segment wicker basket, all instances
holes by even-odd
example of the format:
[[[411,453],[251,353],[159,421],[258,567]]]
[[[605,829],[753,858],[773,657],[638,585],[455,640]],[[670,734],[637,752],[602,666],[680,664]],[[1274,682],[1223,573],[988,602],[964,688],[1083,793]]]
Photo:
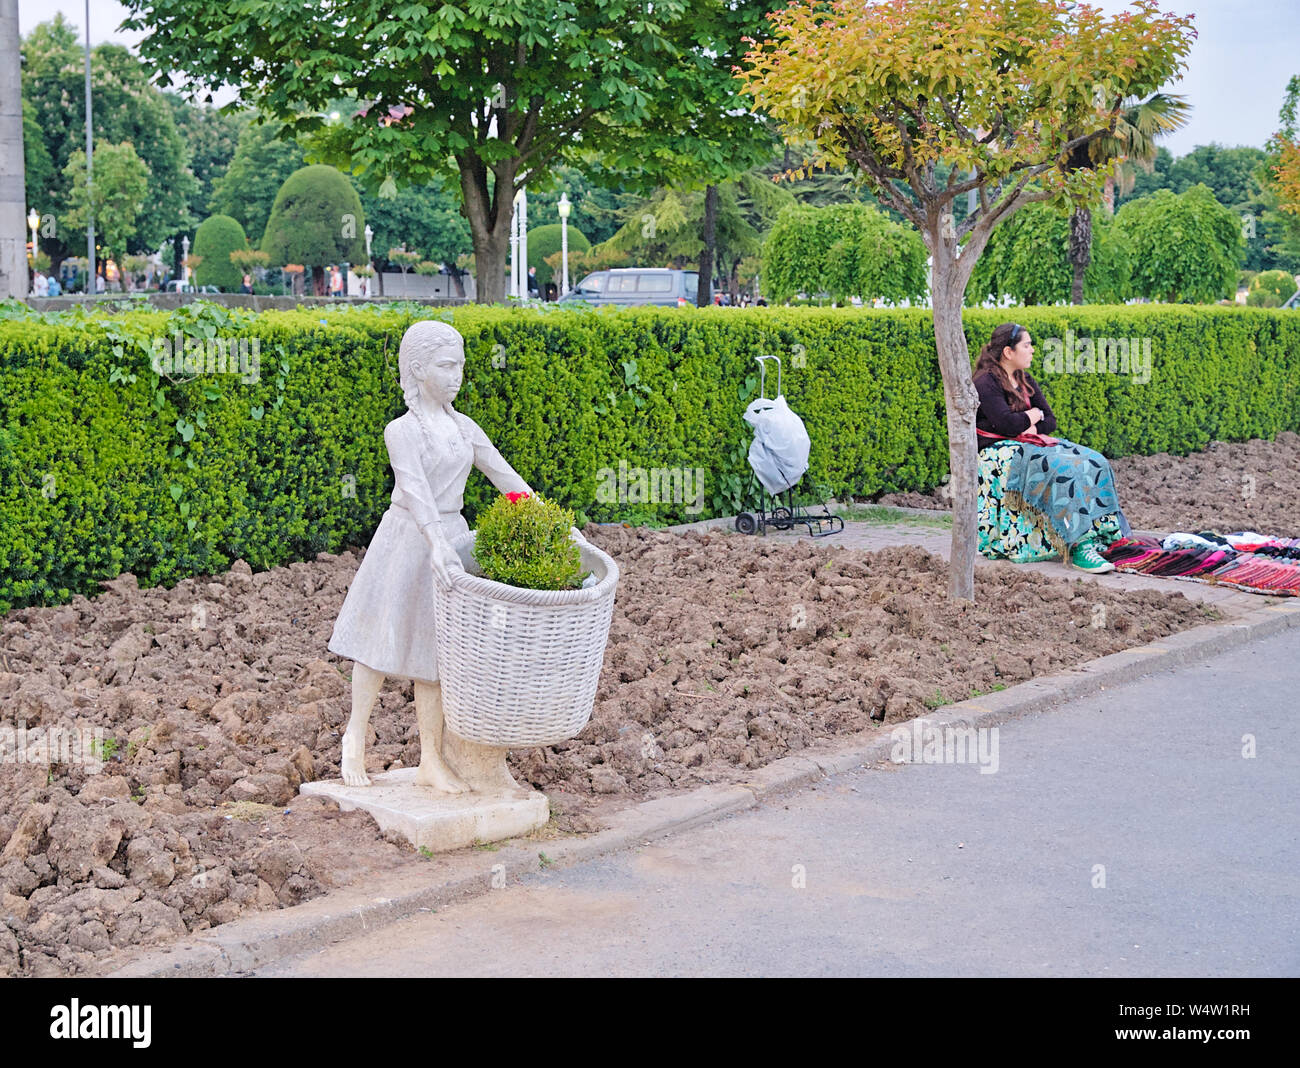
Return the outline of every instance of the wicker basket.
[[[595,575],[596,583],[574,591],[542,591],[515,587],[484,578],[472,555],[474,532],[452,543],[465,570],[452,569],[450,590],[435,576],[439,594],[435,607],[438,666],[446,727],[471,742],[507,748],[536,747],[561,741],[579,734],[590,718],[610,624],[619,572],[614,560],[593,546],[581,545],[582,569]]]

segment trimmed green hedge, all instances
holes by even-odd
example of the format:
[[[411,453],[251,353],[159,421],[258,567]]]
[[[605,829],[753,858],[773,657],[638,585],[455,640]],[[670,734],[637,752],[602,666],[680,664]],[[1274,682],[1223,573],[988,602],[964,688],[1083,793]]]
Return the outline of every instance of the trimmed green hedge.
[[[190,574],[219,572],[241,557],[258,569],[369,541],[392,491],[381,428],[404,410],[396,377],[400,335],[416,316],[446,318],[466,336],[468,373],[457,407],[476,419],[530,484],[585,519],[672,523],[731,513],[747,501],[751,432],[740,416],[759,388],[755,356],[773,352],[784,360],[784,392],[812,435],[810,482],[822,493],[864,495],[934,486],[948,471],[941,391],[929,312],[815,308],[574,310],[557,308],[332,308],[252,315],[196,304],[174,313],[132,311],[115,317],[31,316],[0,321],[0,610],[97,591],[97,581],[130,570],[145,584],[172,583]],[[1254,308],[1118,307],[1016,309],[1038,348],[1034,366],[1059,418],[1059,433],[1113,456],[1166,450],[1185,454],[1215,440],[1241,440],[1300,429],[1300,314]],[[1149,383],[1118,374],[1045,372],[1049,337],[1149,340],[1153,356]],[[150,358],[178,329],[190,343],[231,336],[258,342],[257,374],[155,375]],[[621,463],[628,469],[677,469],[678,500],[608,500]],[[964,317],[973,356],[1006,311],[971,310]],[[465,494],[468,519],[496,493],[475,473]],[[694,471],[704,474],[698,509]]]

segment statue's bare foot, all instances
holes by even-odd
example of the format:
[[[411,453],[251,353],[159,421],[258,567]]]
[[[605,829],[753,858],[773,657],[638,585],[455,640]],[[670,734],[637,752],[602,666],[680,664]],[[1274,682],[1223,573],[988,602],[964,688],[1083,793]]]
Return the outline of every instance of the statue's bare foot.
[[[364,746],[361,741],[350,734],[345,733],[342,740],[342,777],[346,786],[368,786],[372,783],[365,771],[364,758]]]
[[[469,788],[464,781],[451,771],[439,757],[422,757],[414,782],[420,785],[424,785],[449,794],[457,794],[468,792]]]

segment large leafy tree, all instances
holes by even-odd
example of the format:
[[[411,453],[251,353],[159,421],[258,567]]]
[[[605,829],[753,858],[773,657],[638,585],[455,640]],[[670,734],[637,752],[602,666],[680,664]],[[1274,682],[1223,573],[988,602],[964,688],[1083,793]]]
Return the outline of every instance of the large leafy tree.
[[[225,172],[233,159],[242,130],[248,123],[248,118],[244,113],[223,111],[209,106],[193,103],[176,94],[166,93],[163,97],[171,107],[174,125],[189,151],[189,166],[195,180],[187,209],[192,219],[203,219],[208,215],[214,184]]]
[[[1234,212],[1220,204],[1208,187],[1198,184],[1180,195],[1164,190],[1125,204],[1116,215],[1116,227],[1131,251],[1133,294],[1165,302],[1214,302],[1234,292],[1243,241],[1240,219]]]
[[[602,163],[618,171],[628,186],[643,192],[668,187],[682,192],[703,188],[702,215],[698,236],[699,306],[709,302],[711,281],[716,276],[728,277],[734,290],[736,268],[743,257],[758,253],[758,237],[748,225],[724,234],[719,213],[734,207],[721,205],[723,183],[738,182],[747,171],[773,158],[777,141],[770,123],[750,112],[733,73],[745,53],[747,40],[761,29],[776,0],[694,0],[690,18],[665,28],[671,47],[690,60],[683,68],[668,71],[664,91],[653,96],[649,114],[639,123],[624,129],[602,154]]]
[[[1172,94],[1155,93],[1145,100],[1130,98],[1123,101],[1116,122],[1115,130],[1076,148],[1071,155],[1071,166],[1101,168],[1114,159],[1125,182],[1131,168],[1150,169],[1156,149],[1155,138],[1184,126],[1191,109],[1183,98]],[[1087,204],[1076,204],[1070,218],[1069,256],[1073,271],[1071,303],[1083,304],[1085,275],[1091,261],[1093,238],[1092,208]],[[1106,179],[1104,191],[1107,212],[1113,214],[1116,178],[1113,169]]]
[[[1074,267],[1071,261],[1072,220],[1044,203],[1028,206],[995,230],[973,271],[966,295],[968,305],[1008,298],[1025,305],[1073,303]],[[1085,270],[1083,296],[1093,303],[1120,303],[1129,297],[1131,264],[1128,248],[1113,219],[1104,212],[1091,222],[1091,244],[1088,264]]]
[[[148,215],[144,208],[152,193],[149,182],[149,170],[128,141],[118,144],[99,142],[94,146],[92,181],[87,185],[85,152],[73,152],[64,172],[70,191],[66,222],[72,228],[85,227],[92,213],[98,239],[110,258],[118,265],[121,289],[125,289],[126,275],[124,260],[131,240],[145,223]]]
[[[421,185],[441,177],[458,187],[473,237],[480,302],[502,301],[512,206],[519,188],[544,181],[557,164],[593,158],[618,143],[621,131],[642,121],[665,95],[689,93],[698,82],[700,56],[683,49],[674,33],[697,17],[688,0],[573,0],[528,4],[513,0],[467,0],[459,4],[390,3],[385,0],[345,0],[315,7],[292,0],[244,0],[237,4],[196,4],[188,0],[126,0],[132,16],[124,25],[146,33],[139,48],[165,78],[179,70],[209,85],[238,86],[244,100],[298,133],[309,134],[319,159],[350,169],[370,185],[391,193],[402,183]],[[356,100],[337,123],[326,118],[340,97]]]
[[[1153,93],[1178,73],[1193,41],[1189,18],[1161,14],[1152,0],[1141,0],[1111,19],[1094,8],[1037,0],[896,0],[885,2],[796,0],[773,15],[769,39],[756,43],[741,74],[759,106],[783,124],[788,137],[816,145],[818,159],[836,167],[851,163],[869,179],[876,194],[892,205],[920,231],[932,258],[932,293],[936,346],[944,384],[954,501],[950,594],[973,600],[976,535],[976,442],[974,423],[978,402],[961,315],[966,283],[995,226],[1030,202],[1049,199],[1064,207],[1098,201],[1108,172],[1085,161],[1074,167],[1072,153],[1115,130],[1123,99]],[[973,189],[979,206],[958,224],[953,203]],[[941,160],[952,167],[945,181],[936,178]]]
[[[1212,144],[1197,147],[1185,156],[1174,158],[1163,146],[1156,150],[1150,171],[1133,173],[1128,163],[1122,163],[1117,171],[1117,198],[1121,204],[1164,188],[1179,194],[1199,183],[1211,189],[1217,200],[1240,216],[1246,243],[1245,269],[1255,271],[1282,268],[1300,270],[1300,219],[1293,227],[1279,210],[1268,167],[1277,160],[1272,150],[1246,146],[1228,148]]]
[[[1279,146],[1278,160],[1273,169],[1277,184],[1277,192],[1281,209],[1293,215],[1300,215],[1300,146],[1292,142],[1284,141]]]
[[[896,223],[867,204],[841,204],[819,208],[804,204],[785,209],[763,245],[762,275],[764,291],[776,301],[787,301],[800,290],[812,295],[824,292],[840,303],[854,296],[870,302],[877,298],[896,303],[923,299],[927,286],[926,251],[918,233],[909,225]]]
[[[1268,251],[1278,265],[1293,273],[1300,265],[1300,121],[1300,74],[1289,79],[1279,116],[1281,128],[1269,139],[1266,156],[1255,173],[1262,186],[1261,194],[1262,222],[1269,237],[1273,237],[1277,244],[1268,245]]]
[[[189,149],[175,127],[173,107],[153,84],[137,58],[121,45],[102,44],[92,49],[91,57],[95,139],[116,144],[128,141],[149,170],[148,210],[138,220],[130,240],[131,250],[154,251],[167,239],[193,225],[189,210],[198,186],[189,168]],[[58,222],[56,235],[42,237],[42,246],[56,266],[67,256],[84,252],[84,234],[77,235],[65,216],[71,202],[67,165],[72,155],[85,149],[84,54],[73,25],[60,15],[35,27],[23,43],[23,99],[31,105],[37,129],[52,165],[53,181],[48,189],[33,192],[33,205],[43,214],[53,214]]]
[[[1264,149],[1248,146],[1228,147],[1213,144],[1197,146],[1189,153],[1172,161],[1168,169],[1167,188],[1178,194],[1198,184],[1205,184],[1223,205],[1234,209],[1251,198],[1258,190],[1256,172],[1265,155]]]

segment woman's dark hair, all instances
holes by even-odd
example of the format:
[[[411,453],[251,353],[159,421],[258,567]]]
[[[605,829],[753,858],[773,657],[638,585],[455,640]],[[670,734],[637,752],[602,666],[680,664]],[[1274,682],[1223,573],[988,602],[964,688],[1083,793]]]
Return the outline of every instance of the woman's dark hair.
[[[1014,411],[1026,410],[1028,406],[1024,394],[1030,390],[1024,371],[1017,371],[1010,377],[1001,365],[1000,360],[1005,347],[1014,347],[1026,330],[1018,324],[1006,322],[995,328],[989,341],[980,351],[973,373],[973,378],[990,373],[1003,389],[1009,407]]]

